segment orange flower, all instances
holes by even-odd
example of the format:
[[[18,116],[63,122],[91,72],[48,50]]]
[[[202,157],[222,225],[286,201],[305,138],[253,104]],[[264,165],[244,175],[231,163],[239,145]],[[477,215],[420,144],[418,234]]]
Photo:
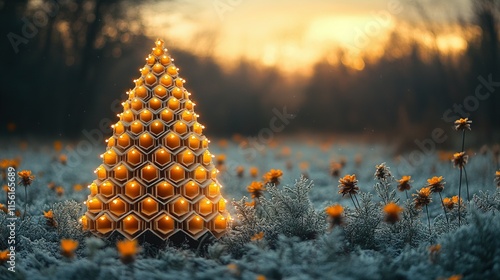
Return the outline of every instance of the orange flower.
[[[442,192],[444,189],[444,184],[445,186],[446,182],[445,183],[442,176],[439,177],[435,176],[431,178],[426,181],[428,182],[427,187],[430,188],[431,192],[436,193]]]
[[[249,172],[251,176],[251,177],[256,178],[258,175],[259,171],[257,167],[250,167]]]
[[[53,142],[54,150],[58,152],[62,150],[63,146],[62,142],[57,140]]]
[[[385,221],[389,223],[393,224],[400,220],[399,214],[403,211],[403,208],[393,202],[391,202],[384,206],[383,211],[385,214]]]
[[[325,213],[327,214],[329,219],[330,225],[332,227],[335,225],[339,225],[343,223],[343,219],[344,207],[339,204],[336,204],[329,206],[325,209]]]
[[[26,187],[31,185],[31,184],[35,178],[35,176],[31,174],[31,171],[29,170],[24,170],[17,173],[20,179],[19,184]]]
[[[72,258],[74,255],[74,251],[78,248],[79,242],[71,239],[62,239],[60,243],[61,253],[61,254],[67,258]]]
[[[397,186],[398,190],[402,192],[403,191],[409,190],[411,189],[411,185],[410,183],[414,182],[411,180],[411,176],[405,176],[407,175],[403,176],[402,177],[400,180],[397,180],[398,184]]]
[[[8,209],[7,206],[1,203],[0,204],[0,210],[7,214],[8,213]]]
[[[67,161],[67,156],[65,154],[61,154],[59,157],[59,162],[64,165],[66,165]]]
[[[116,245],[119,253],[121,261],[125,264],[128,264],[134,261],[135,259],[136,254],[138,253],[139,249],[137,245],[137,240],[126,240],[122,241],[118,241]]]
[[[258,182],[254,181],[247,187],[247,191],[252,195],[250,196],[254,199],[257,198],[257,199],[261,197],[262,196],[264,191],[266,191],[266,189],[263,183],[262,182]]]
[[[268,183],[277,185],[281,182],[279,181],[283,174],[284,173],[280,170],[278,169],[272,169],[263,176],[265,183]]]
[[[83,190],[83,186],[81,184],[77,184],[73,186],[73,190],[77,192],[78,192]]]
[[[263,275],[260,274],[256,276],[256,280],[266,280],[267,278]]]
[[[458,274],[456,274],[451,276],[447,278],[445,279],[447,280],[460,280],[462,279],[462,275]]]
[[[443,203],[446,209],[451,210],[454,208],[454,203],[452,199],[452,198],[445,197],[444,199],[443,197]]]
[[[62,186],[58,186],[56,189],[56,192],[58,196],[62,196],[64,193],[64,188]]]
[[[4,251],[0,251],[0,263],[3,263],[9,260],[9,255],[8,257],[9,251],[10,250],[2,250]]]
[[[354,174],[352,175],[346,175],[342,178],[339,179],[339,186],[338,184],[339,192],[343,196],[347,194],[355,194],[359,191],[359,187],[357,186],[357,182],[356,175]]]
[[[471,126],[470,126],[472,122],[471,120],[468,120],[468,118],[460,118],[454,122],[454,126],[455,130],[462,130],[462,131],[466,129],[469,130],[471,130]]]
[[[240,178],[242,178],[244,176],[244,172],[245,170],[243,166],[237,166],[236,171],[236,175]]]
[[[412,194],[412,196],[416,197],[414,199],[415,206],[416,208],[420,208],[429,204],[432,200],[430,196],[431,195],[431,191],[430,187],[425,187],[419,190],[418,190],[416,194]]]
[[[457,205],[461,205],[463,204],[463,200],[461,198],[459,199],[458,195],[452,197],[452,202]]]
[[[9,189],[8,185],[3,185],[2,190],[3,188],[3,191],[7,193],[8,192],[11,190]]]
[[[309,163],[304,161],[305,162],[301,162],[299,165],[299,168],[303,171],[305,171],[309,169]]]
[[[46,212],[44,211],[43,210],[43,214],[46,219],[53,219],[53,212],[54,211],[50,210]]]
[[[465,154],[465,152],[460,152],[458,153],[454,153],[453,155],[453,159],[451,160],[453,163],[454,167],[462,168],[467,164],[468,160],[468,155]]]
[[[431,262],[434,263],[436,262],[441,250],[441,245],[439,244],[434,244],[436,245],[431,245],[429,248],[429,257]]]
[[[500,170],[499,170],[495,172],[495,177],[494,182],[495,182],[497,187],[500,188]]]
[[[216,164],[219,165],[224,165],[224,164],[226,160],[226,156],[223,154],[219,154],[221,155],[216,156]]]
[[[255,234],[251,237],[251,241],[255,241],[262,240],[264,236],[264,232],[260,232]]]

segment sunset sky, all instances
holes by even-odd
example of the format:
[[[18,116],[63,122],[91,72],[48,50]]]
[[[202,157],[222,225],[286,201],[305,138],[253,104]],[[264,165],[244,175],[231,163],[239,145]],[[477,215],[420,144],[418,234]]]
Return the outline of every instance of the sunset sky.
[[[186,49],[194,52],[201,56],[213,56],[220,61],[232,63],[241,57],[270,66],[277,66],[286,71],[297,71],[306,68],[320,59],[327,58],[329,62],[336,63],[341,62],[360,71],[365,65],[360,55],[375,56],[383,54],[382,44],[391,30],[422,25],[424,21],[410,1],[380,0],[330,1],[320,0],[305,1],[293,0],[227,0],[207,1],[185,0],[181,1],[155,3],[142,10],[147,28],[147,36],[165,38],[169,46]],[[442,27],[455,23],[458,15],[466,17],[470,14],[469,0],[454,0],[453,5],[445,1],[432,1],[432,7],[429,1],[422,1],[423,7],[427,9],[430,23]],[[460,51],[466,47],[466,42],[462,39],[460,34],[452,29],[438,36],[437,46],[442,50]],[[430,34],[419,34],[419,40],[428,45],[433,44]],[[350,55],[342,58],[336,56],[338,48],[344,48]]]

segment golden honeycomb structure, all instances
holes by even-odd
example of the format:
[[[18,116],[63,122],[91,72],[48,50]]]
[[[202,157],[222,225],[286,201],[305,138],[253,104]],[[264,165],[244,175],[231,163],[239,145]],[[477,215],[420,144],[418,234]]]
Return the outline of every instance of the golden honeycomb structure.
[[[220,194],[221,186],[216,178],[218,172],[213,163],[208,147],[209,141],[203,134],[203,126],[197,120],[198,115],[194,111],[195,104],[190,99],[190,94],[184,87],[185,80],[179,76],[179,70],[174,64],[162,40],[157,40],[153,49],[146,59],[146,65],[140,69],[141,77],[135,80],[135,88],[127,93],[129,98],[122,104],[124,108],[123,113],[119,114],[119,121],[113,125],[113,136],[107,140],[107,150],[102,156],[103,162],[95,171],[97,178],[90,186],[90,194],[86,202],[87,211],[81,220],[83,228],[99,236],[105,237],[117,232],[129,239],[134,239],[149,231],[164,241],[179,231],[196,240],[208,232],[217,238],[226,232],[228,224],[228,215],[225,207],[226,201]]]

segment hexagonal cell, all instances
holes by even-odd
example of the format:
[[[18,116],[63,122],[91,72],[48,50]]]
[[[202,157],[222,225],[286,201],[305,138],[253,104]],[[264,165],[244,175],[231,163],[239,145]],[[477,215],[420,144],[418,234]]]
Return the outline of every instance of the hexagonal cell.
[[[196,121],[193,125],[193,132],[197,133],[197,134],[201,135],[203,130],[204,126],[197,122]]]
[[[223,198],[220,198],[218,204],[218,211],[225,211],[226,209],[226,205],[227,201]]]
[[[200,188],[198,184],[193,181],[188,181],[182,188],[182,194],[187,198],[191,199],[191,200],[197,197],[200,193]]]
[[[189,218],[187,222],[187,226],[186,231],[193,235],[193,236],[201,232],[205,228],[204,223],[204,222],[199,215],[195,215],[190,218]]]
[[[144,126],[142,122],[138,121],[134,121],[130,126],[130,131],[134,134],[139,134],[143,132],[144,130]]]
[[[160,59],[160,63],[165,66],[166,66],[171,63],[171,60],[169,56],[165,54],[161,56]]]
[[[211,164],[212,160],[212,156],[210,152],[207,150],[203,153],[202,157],[202,161],[204,165],[208,165]]]
[[[146,74],[150,73],[150,68],[146,66],[140,69],[142,75],[148,75]]]
[[[157,79],[156,78],[153,74],[148,74],[146,75],[144,80],[145,80],[146,85],[151,86],[153,86],[155,84]]]
[[[130,101],[130,105],[131,109],[137,112],[138,112],[145,107],[142,101],[138,98],[135,98]]]
[[[148,98],[149,97],[149,93],[148,89],[144,86],[139,86],[135,88],[135,96],[140,98],[144,100]]]
[[[195,105],[191,100],[187,100],[185,103],[185,108],[188,110],[193,111]]]
[[[146,133],[141,134],[139,138],[139,145],[143,150],[147,150],[151,149],[154,145],[154,139],[149,133],[145,132]]]
[[[132,122],[134,119],[134,115],[132,111],[131,110],[128,110],[124,111],[121,115],[121,120],[127,122]]]
[[[128,180],[130,175],[130,171],[127,168],[127,167],[122,164],[120,164],[120,165],[114,168],[114,178],[120,181],[124,181]]]
[[[159,205],[157,201],[150,197],[149,197],[142,199],[139,205],[140,212],[145,215],[149,217],[155,215],[159,210]]]
[[[193,150],[198,150],[201,146],[201,140],[197,137],[199,136],[191,135],[188,139],[187,143],[189,148],[191,148]]]
[[[218,183],[214,182],[213,182],[209,184],[209,185],[206,189],[206,195],[211,198],[215,198],[219,196],[220,194],[220,186]]]
[[[165,201],[171,198],[175,195],[175,191],[174,186],[169,183],[165,181],[158,183],[155,187],[155,191],[156,197],[164,201]]]
[[[164,66],[159,63],[157,63],[153,65],[152,69],[155,75],[156,74],[161,74],[165,70]]]
[[[100,212],[103,208],[103,205],[101,201],[96,197],[86,201],[86,204],[88,211],[95,214]]]
[[[116,216],[118,216],[118,217],[122,215],[128,211],[128,204],[124,202],[121,198],[114,198],[109,204],[109,211]]]
[[[161,99],[163,99],[168,96],[168,92],[166,88],[164,86],[160,85],[154,88],[154,94]]]
[[[126,233],[130,235],[133,235],[139,232],[142,228],[142,223],[140,219],[135,215],[131,214],[127,216],[121,221],[122,226],[122,230]]]
[[[149,101],[149,108],[153,110],[154,111],[156,111],[162,107],[162,103],[161,100],[155,97],[153,98]]]
[[[188,167],[195,163],[195,156],[191,150],[187,149],[177,155],[177,162],[179,162],[184,165]]]
[[[126,157],[126,163],[132,166],[136,166],[143,162],[143,158],[144,156],[140,151],[135,148],[133,148],[127,152]]]
[[[159,120],[155,120],[150,124],[150,128],[149,129],[151,133],[155,135],[159,135],[165,132],[165,128],[164,124],[160,121]]]
[[[183,87],[185,80],[184,80],[181,78],[176,78],[175,81],[175,85],[178,87]]]
[[[150,54],[149,54],[147,58],[146,59],[147,65],[151,66],[154,65],[154,64],[156,60],[154,56]]]
[[[178,87],[174,87],[171,91],[172,96],[173,96],[178,99],[182,99],[184,96],[184,94],[182,90]]]
[[[196,168],[194,172],[194,179],[200,183],[205,181],[208,177],[208,172],[204,167],[200,166],[201,167]]]
[[[125,185],[124,192],[125,196],[126,196],[131,199],[134,200],[138,198],[144,194],[144,187],[136,181],[135,180],[131,180]]]
[[[172,76],[173,76],[177,75],[178,71],[178,68],[176,66],[172,65],[173,66],[169,66],[167,69],[167,73]]]
[[[116,164],[118,161],[118,157],[114,149],[108,149],[103,155],[103,159],[104,163],[111,166]]]
[[[161,120],[162,120],[167,123],[169,123],[174,120],[174,114],[171,110],[167,109],[163,109],[165,110],[161,111],[160,116]]]
[[[96,229],[99,233],[104,234],[106,234],[110,232],[115,229],[115,224],[110,217],[106,214],[105,214],[101,216],[95,221],[96,225]]]
[[[179,165],[180,164],[175,164],[169,169],[168,174],[168,179],[169,177],[172,181],[177,182],[181,181],[185,179],[185,172],[184,168]]]
[[[177,98],[173,97],[172,97],[168,99],[167,106],[170,109],[174,111],[178,110],[180,107],[180,102]]]
[[[99,194],[103,195],[104,197],[109,198],[115,195],[116,193],[116,189],[114,185],[111,181],[107,180],[106,179],[99,187]]]
[[[171,160],[171,155],[167,150],[163,148],[160,148],[156,150],[153,155],[153,161],[158,165],[161,167],[163,167],[167,165]]]
[[[132,144],[132,142],[129,135],[127,133],[123,133],[125,134],[120,135],[117,140],[117,144],[116,146],[122,150],[125,150],[129,148]]]
[[[161,77],[160,82],[163,86],[167,87],[167,88],[171,86],[173,82],[172,77],[167,74],[166,74]]]
[[[119,135],[123,134],[125,131],[125,129],[123,123],[120,121],[117,122],[117,123],[113,125],[114,133],[114,134]]]
[[[141,179],[149,183],[158,179],[159,175],[159,173],[155,166],[151,164],[149,164],[147,165],[141,169]]]
[[[163,214],[164,215],[160,215],[157,219],[155,219],[154,226],[156,230],[163,234],[167,234],[171,232],[175,229],[175,223],[174,219],[173,219],[167,215]]]
[[[141,86],[145,85],[144,84],[144,80],[141,76],[141,78],[139,78],[135,80],[134,81],[134,82],[136,86],[136,87]]]
[[[181,121],[178,121],[174,124],[173,129],[174,131],[179,134],[182,135],[186,134],[188,131],[188,127],[185,123]]]
[[[202,200],[198,202],[198,206],[199,212],[200,215],[205,216],[212,214],[214,211],[214,205],[209,199],[205,198],[202,199]]]
[[[196,120],[196,118],[195,114],[188,110],[184,110],[181,115],[182,119],[183,120],[187,123],[189,123],[195,120]]]
[[[94,195],[98,194],[98,188],[97,184],[93,183],[88,186],[88,187],[90,191],[90,195],[92,196],[96,196]]]
[[[212,220],[213,228],[214,231],[219,233],[224,231],[227,230],[227,219],[223,216],[219,214]]]
[[[210,172],[210,176],[212,179],[216,179],[217,175],[218,175],[219,171],[217,168],[213,168]]]
[[[179,198],[170,204],[171,206],[171,213],[173,213],[176,217],[180,217],[184,215],[189,212],[190,208],[190,204],[186,199],[182,198]]]
[[[170,132],[170,133],[166,135],[163,141],[165,146],[172,151],[176,150],[177,149],[181,146],[181,141],[180,137],[176,134],[172,132]]]
[[[114,147],[116,142],[116,141],[115,137],[111,137],[106,140],[107,143],[107,147],[110,148]]]
[[[147,123],[152,120],[153,116],[153,114],[148,109],[143,109],[139,115],[140,120],[144,122],[145,123]]]
[[[105,166],[101,165],[96,169],[95,173],[97,174],[97,178],[100,180],[105,180],[107,177],[107,170],[103,167]]]
[[[208,142],[209,144],[208,138],[207,140],[206,138],[202,140],[202,148],[207,149],[208,147]]]

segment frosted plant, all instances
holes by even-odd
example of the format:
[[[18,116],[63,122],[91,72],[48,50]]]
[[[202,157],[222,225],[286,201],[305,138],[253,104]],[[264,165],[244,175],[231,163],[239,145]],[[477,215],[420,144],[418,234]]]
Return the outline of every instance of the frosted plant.
[[[361,202],[359,208],[354,211],[346,211],[347,219],[347,224],[345,228],[346,238],[350,243],[351,246],[358,246],[365,249],[376,249],[378,245],[375,237],[377,229],[383,218],[380,209],[377,204],[372,201],[372,195],[368,193],[360,193]]]

